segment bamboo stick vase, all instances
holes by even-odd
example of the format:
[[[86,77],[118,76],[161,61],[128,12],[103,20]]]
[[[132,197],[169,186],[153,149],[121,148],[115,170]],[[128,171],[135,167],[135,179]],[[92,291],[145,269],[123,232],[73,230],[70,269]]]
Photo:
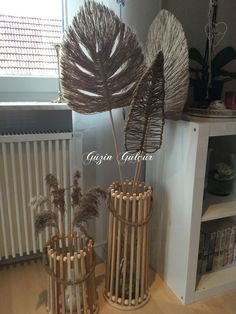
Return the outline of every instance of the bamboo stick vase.
[[[109,187],[108,194],[109,219],[108,232],[108,245],[106,271],[105,290],[105,297],[106,301],[115,307],[124,310],[130,310],[139,308],[148,302],[150,296],[149,291],[149,284],[148,280],[149,274],[149,220],[151,216],[152,202],[152,188],[141,183],[136,183],[133,187],[133,181],[125,181],[122,186],[119,182],[114,183]]]
[[[84,234],[77,233],[61,236],[54,236],[48,244],[45,250],[45,267],[48,273],[48,314],[90,314],[98,312],[97,299],[97,294],[95,288],[95,277],[94,273],[95,263],[95,258],[93,245],[93,241]]]

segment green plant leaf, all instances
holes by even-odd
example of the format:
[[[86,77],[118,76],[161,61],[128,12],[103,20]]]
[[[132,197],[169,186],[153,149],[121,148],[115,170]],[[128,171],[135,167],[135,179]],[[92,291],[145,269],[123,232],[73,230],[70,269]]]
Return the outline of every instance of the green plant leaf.
[[[196,85],[196,83],[197,79],[190,78],[190,86],[192,87]]]
[[[219,75],[220,68],[221,69],[230,62],[234,60],[236,60],[236,50],[232,47],[226,47],[219,52],[217,53],[212,62],[212,70],[213,76],[215,76]]]
[[[230,72],[222,69],[222,70],[219,71],[219,76],[223,76],[233,78],[231,79],[236,79],[236,72]]]
[[[200,73],[202,70],[198,68],[199,69],[190,67],[189,70],[190,68],[190,72],[196,73]]]
[[[224,83],[228,82],[232,80],[231,78],[227,78],[227,77],[223,79],[214,80],[217,81],[219,81]]]
[[[199,51],[195,48],[190,48],[189,51],[189,58],[195,61],[201,65],[204,66],[205,62],[203,57]]]

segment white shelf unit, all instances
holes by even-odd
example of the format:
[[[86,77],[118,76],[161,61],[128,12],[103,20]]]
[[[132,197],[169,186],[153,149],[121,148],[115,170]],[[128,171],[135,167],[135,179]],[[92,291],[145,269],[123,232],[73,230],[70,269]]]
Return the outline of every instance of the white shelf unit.
[[[154,208],[151,226],[151,265],[161,276],[169,287],[182,302],[187,304],[215,294],[236,288],[236,265],[215,272],[207,273],[197,280],[197,267],[201,222],[225,217],[236,216],[236,193],[226,197],[204,195],[205,176],[209,141],[212,137],[216,137],[236,135],[236,119],[213,119],[185,117],[178,121],[167,120],[164,129],[162,148],[154,155],[154,159],[146,164],[146,181],[152,185],[154,190]],[[234,141],[234,147],[236,152],[236,136]]]

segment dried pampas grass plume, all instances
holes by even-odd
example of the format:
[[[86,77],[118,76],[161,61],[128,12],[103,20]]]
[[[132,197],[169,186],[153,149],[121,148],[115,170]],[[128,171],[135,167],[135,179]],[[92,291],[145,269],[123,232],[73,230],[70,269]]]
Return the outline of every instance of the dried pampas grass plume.
[[[34,211],[35,210],[49,200],[48,199],[48,198],[41,195],[37,195],[39,196],[32,197],[29,203],[30,208]]]
[[[79,185],[79,180],[81,176],[79,171],[76,171],[74,175],[73,182],[73,187],[71,195],[72,202],[72,206],[75,208],[75,207],[80,205],[80,200],[82,196],[81,189],[81,187]]]
[[[81,199],[80,205],[77,210],[74,217],[73,225],[76,227],[80,227],[89,220],[95,217],[99,216],[99,210],[100,198],[105,199],[106,199],[106,192],[98,187],[95,187],[90,189],[85,193],[84,194]]]
[[[100,198],[106,198],[106,192],[98,187],[94,187],[89,189],[86,193],[82,194],[81,191],[81,187],[79,186],[80,172],[76,171],[73,178],[73,185],[65,189],[59,187],[58,181],[54,175],[50,174],[46,176],[46,182],[50,189],[50,197],[46,198],[40,195],[31,199],[30,204],[31,208],[34,209],[35,219],[34,221],[35,225],[35,229],[37,234],[42,231],[48,226],[56,228],[56,234],[65,235],[65,191],[72,189],[71,196],[73,209],[76,210],[72,227],[79,227],[81,231],[86,233],[86,229],[84,225],[91,219],[99,215],[99,208]],[[36,209],[46,201],[52,204],[52,209],[40,209],[40,213],[35,210]]]
[[[50,210],[42,210],[41,212],[35,215],[35,230],[36,234],[37,234],[44,230],[47,226],[54,227],[57,229],[57,233],[59,231],[58,226],[58,217],[56,213]]]
[[[57,189],[58,187],[58,182],[56,178],[53,174],[51,174],[51,173],[47,175],[45,179],[46,183],[50,189]]]
[[[52,174],[48,174],[45,179],[48,186],[50,190],[50,194],[52,195],[52,202],[56,208],[60,211],[61,215],[64,216],[65,210],[65,190],[64,188],[60,188],[58,182],[57,178]]]

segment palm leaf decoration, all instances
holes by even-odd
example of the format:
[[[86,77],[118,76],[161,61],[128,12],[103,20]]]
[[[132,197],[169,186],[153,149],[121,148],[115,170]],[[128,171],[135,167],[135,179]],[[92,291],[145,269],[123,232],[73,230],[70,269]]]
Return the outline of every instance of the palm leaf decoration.
[[[161,145],[164,122],[164,84],[163,67],[164,61],[162,52],[159,52],[151,66],[143,76],[138,86],[133,100],[131,109],[125,129],[125,145],[127,150],[133,153],[140,152],[152,153],[159,149]]]
[[[81,113],[86,114],[105,111],[130,105],[134,90],[138,81],[142,74],[143,66],[143,57],[142,50],[138,43],[136,36],[114,13],[106,7],[94,1],[86,1],[85,4],[74,18],[72,24],[69,28],[65,37],[62,47],[61,68],[62,66],[62,83],[65,97],[68,101],[68,105],[74,110]]]
[[[189,63],[188,50],[186,38],[181,24],[172,13],[166,10],[161,10],[152,23],[149,30],[147,39],[145,56],[147,64],[150,65],[153,61],[159,51],[162,51],[164,56],[164,67],[165,89],[165,104],[164,111],[166,117],[177,115],[181,113],[187,98],[189,83]]]

